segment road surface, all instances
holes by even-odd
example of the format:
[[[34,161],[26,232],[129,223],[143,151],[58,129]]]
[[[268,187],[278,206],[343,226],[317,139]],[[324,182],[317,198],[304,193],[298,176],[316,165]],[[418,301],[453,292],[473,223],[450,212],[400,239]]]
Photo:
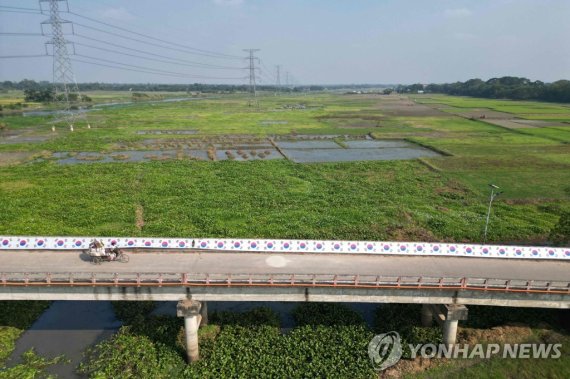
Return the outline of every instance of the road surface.
[[[184,273],[207,274],[317,274],[446,277],[462,277],[500,279],[527,280],[570,281],[570,261],[494,259],[456,257],[378,256],[326,254],[294,254],[195,252],[178,253],[168,252],[145,252],[131,253],[125,250],[131,259],[128,263],[104,262],[100,265],[91,264],[89,257],[79,251],[0,251],[0,272],[78,272],[137,273]]]

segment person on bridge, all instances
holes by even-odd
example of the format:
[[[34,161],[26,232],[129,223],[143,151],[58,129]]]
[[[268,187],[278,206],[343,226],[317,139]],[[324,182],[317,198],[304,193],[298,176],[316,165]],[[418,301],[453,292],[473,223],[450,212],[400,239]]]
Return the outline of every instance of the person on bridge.
[[[118,257],[119,253],[119,249],[117,245],[116,241],[112,241],[111,244],[110,254],[111,256],[111,260],[115,260]]]

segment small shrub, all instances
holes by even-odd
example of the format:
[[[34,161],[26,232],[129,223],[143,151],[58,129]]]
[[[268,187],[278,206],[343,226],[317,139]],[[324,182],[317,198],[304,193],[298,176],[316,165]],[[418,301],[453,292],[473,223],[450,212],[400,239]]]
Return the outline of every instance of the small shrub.
[[[551,231],[549,237],[552,242],[556,245],[563,246],[567,246],[570,242],[570,212],[562,212],[558,222]]]
[[[79,372],[93,378],[110,378],[123,379],[154,378],[158,379],[176,377],[184,368],[184,361],[180,355],[158,342],[154,342],[146,336],[132,334],[129,327],[123,327],[116,335],[88,350],[85,354],[84,362],[80,364]]]

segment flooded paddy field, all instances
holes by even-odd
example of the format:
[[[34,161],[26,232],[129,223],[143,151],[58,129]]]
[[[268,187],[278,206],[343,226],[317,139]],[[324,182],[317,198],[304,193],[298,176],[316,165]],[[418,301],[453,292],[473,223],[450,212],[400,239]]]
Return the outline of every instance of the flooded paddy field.
[[[207,151],[201,150],[148,150],[144,151],[136,150],[130,150],[126,151],[118,151],[105,153],[93,152],[57,152],[52,154],[51,159],[57,163],[63,165],[76,164],[124,162],[125,163],[158,161],[171,160],[209,160]]]
[[[207,149],[149,150],[130,150],[107,152],[55,152],[48,158],[62,165],[77,164],[122,162],[127,163],[172,160],[214,160],[218,161],[227,160],[241,161],[287,159],[297,163],[359,161],[390,160],[413,159],[423,157],[435,157],[441,155],[434,151],[402,140],[398,141],[386,140],[350,140],[337,142],[332,140],[325,141],[321,140],[310,141],[281,141],[276,144],[277,148],[269,143],[256,145],[255,144],[234,146],[229,148],[225,145],[216,147],[212,145]],[[44,157],[37,161],[45,161]]]
[[[32,128],[24,128],[26,129],[7,130],[0,132],[0,145],[18,144],[25,143],[37,143],[47,141],[54,136],[44,133],[46,132],[40,133],[36,129]]]
[[[363,161],[394,160],[401,160],[432,157],[438,157],[440,154],[432,150],[404,141],[342,141],[343,146],[337,143],[326,141],[308,141],[280,143],[279,145],[281,150],[286,157],[294,162],[301,163],[334,162]]]
[[[198,133],[198,131],[196,130],[140,130],[136,132],[136,134],[141,135],[193,135]]]

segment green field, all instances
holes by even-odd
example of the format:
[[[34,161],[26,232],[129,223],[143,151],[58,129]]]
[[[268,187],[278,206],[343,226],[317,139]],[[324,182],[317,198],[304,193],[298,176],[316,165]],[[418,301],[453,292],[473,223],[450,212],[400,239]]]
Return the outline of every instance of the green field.
[[[213,95],[181,102],[147,102],[99,109],[78,120],[73,133],[53,116],[24,117],[10,114],[1,119],[7,125],[0,146],[0,199],[0,234],[241,237],[461,241],[480,241],[488,197],[488,182],[500,186],[504,193],[495,201],[489,240],[496,242],[544,243],[562,211],[570,210],[570,126],[513,130],[444,113],[422,115],[424,105],[415,105],[413,116],[409,107],[393,108],[408,100],[397,96],[321,94],[307,96],[261,95],[259,109],[248,107],[245,95]],[[141,150],[143,142],[151,138],[157,146],[175,146],[182,142],[239,144],[240,138],[264,140],[272,136],[293,137],[297,135],[332,136],[340,143],[346,138],[370,135],[377,139],[405,139],[442,152],[444,156],[403,161],[393,161],[298,164],[287,160],[239,162],[235,161],[201,162],[182,158],[142,163],[94,163],[61,166],[51,155],[58,152],[109,152]],[[549,104],[432,96],[420,101],[466,107],[486,107],[504,112],[544,111],[544,119],[561,114],[567,107]],[[87,93],[95,99],[126,99],[127,93]],[[197,134],[138,134],[156,131],[193,131]],[[16,155],[24,157],[17,161],[7,159]],[[23,138],[41,137],[32,143]],[[43,157],[40,163],[30,162]]]

